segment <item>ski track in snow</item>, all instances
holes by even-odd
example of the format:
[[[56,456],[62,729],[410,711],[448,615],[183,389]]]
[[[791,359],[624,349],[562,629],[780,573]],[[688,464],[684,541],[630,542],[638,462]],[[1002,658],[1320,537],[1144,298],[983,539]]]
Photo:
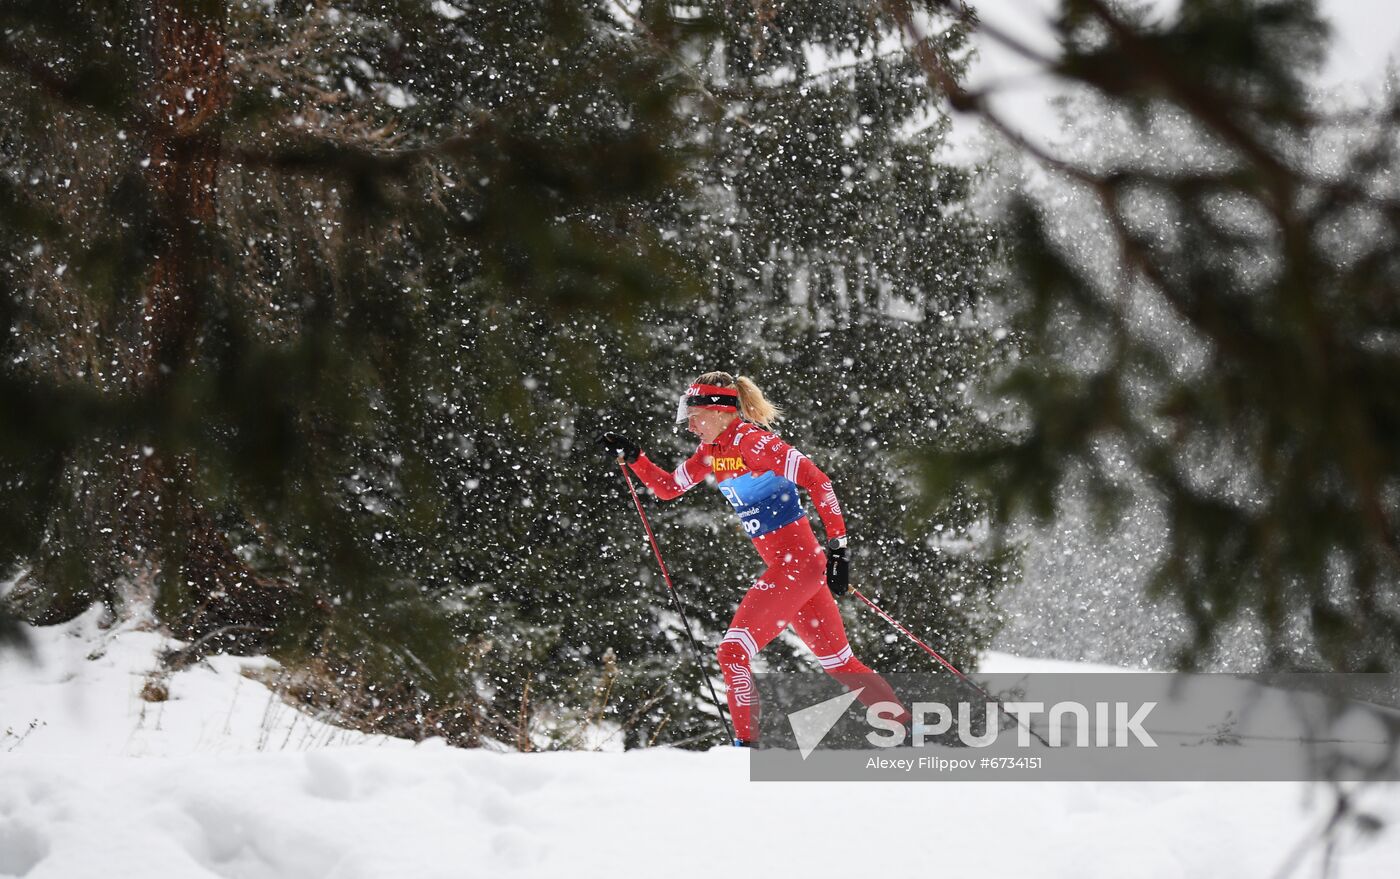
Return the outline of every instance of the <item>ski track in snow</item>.
[[[749,875],[868,876],[888,873],[966,876],[989,874],[1052,877],[1261,877],[1275,875],[1291,847],[1322,823],[1329,800],[1321,788],[1297,784],[749,783],[747,752],[724,748],[702,753],[673,750],[523,754],[459,749],[344,733],[285,708],[239,670],[267,662],[221,657],[170,677],[170,701],[150,704],[139,697],[163,638],[136,631],[100,632],[91,614],[68,626],[35,631],[41,663],[32,667],[6,652],[0,664],[0,875],[42,879],[97,877],[273,879],[511,876],[532,877],[714,876],[741,865]],[[1400,831],[1346,845],[1340,863],[1342,877],[1392,877],[1400,860]],[[996,654],[983,663],[987,671],[1053,671],[1084,667]],[[1386,787],[1372,792],[1369,807],[1383,819],[1400,822],[1400,792]],[[1316,851],[1297,876],[1318,876]],[[18,742],[31,720],[45,721]]]

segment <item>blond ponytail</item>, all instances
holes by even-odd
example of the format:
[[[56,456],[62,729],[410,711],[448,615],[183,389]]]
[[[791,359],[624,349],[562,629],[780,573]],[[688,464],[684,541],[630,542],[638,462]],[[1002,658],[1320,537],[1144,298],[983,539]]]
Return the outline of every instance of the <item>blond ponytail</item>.
[[[768,400],[753,380],[745,376],[735,377],[725,372],[711,372],[702,375],[697,379],[697,383],[738,390],[740,412],[743,418],[771,430],[774,424],[782,415],[782,411]]]
[[[747,376],[738,376],[736,382],[740,400],[740,410],[744,418],[771,430],[782,414],[781,410],[767,399],[757,385]]]

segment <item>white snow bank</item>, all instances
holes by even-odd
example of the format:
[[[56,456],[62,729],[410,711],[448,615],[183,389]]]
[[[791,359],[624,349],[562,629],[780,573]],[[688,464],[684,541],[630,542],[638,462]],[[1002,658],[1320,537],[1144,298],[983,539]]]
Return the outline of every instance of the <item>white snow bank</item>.
[[[276,668],[269,659],[215,656],[168,676],[158,674],[158,653],[183,646],[158,634],[126,626],[105,630],[100,627],[101,609],[96,607],[69,624],[30,630],[37,661],[31,665],[12,653],[0,654],[0,753],[22,749],[24,754],[167,756],[246,751],[307,750],[333,745],[369,744],[407,747],[407,741],[346,731],[302,714],[246,673]],[[1120,668],[1022,657],[993,652],[984,655],[978,671],[989,673],[1118,672]],[[166,687],[169,696],[165,701],[147,701],[142,694],[149,683]],[[618,749],[620,740],[599,743],[598,749]]]
[[[992,674],[1041,674],[1064,673],[1131,673],[1143,670],[1100,664],[1024,657],[993,651],[989,651],[983,655],[976,669],[977,673]]]
[[[37,661],[31,664],[13,652],[0,653],[0,753],[75,755],[169,756],[234,751],[301,750],[333,744],[408,743],[383,737],[371,737],[322,723],[298,711],[244,672],[276,668],[269,659],[215,656],[167,677],[157,674],[159,653],[183,645],[155,633],[124,626],[106,630],[99,627],[102,610],[97,606],[68,624],[29,630]],[[168,690],[165,701],[149,701],[141,696],[148,684]]]
[[[239,671],[259,662],[224,657],[171,676],[169,701],[149,704],[139,697],[164,639],[146,632],[98,630],[94,614],[69,626],[35,631],[42,664],[29,666],[10,653],[0,654],[0,731],[43,719],[25,739],[0,739],[0,875],[42,879],[93,877],[285,879],[397,879],[401,877],[713,877],[741,870],[744,875],[859,877],[882,875],[1096,877],[1274,876],[1294,846],[1323,823],[1329,801],[1321,789],[1297,784],[750,783],[745,751],[504,754],[357,736],[299,717]],[[1400,860],[1399,831],[1345,846],[1339,863],[1342,877],[1392,877]],[[1085,667],[1000,655],[983,662],[988,671],[1058,671]],[[1363,803],[1384,820],[1400,821],[1400,795],[1379,788]],[[1312,849],[1302,868],[1316,876],[1319,853]]]
[[[42,879],[107,876],[371,879],[483,876],[593,877],[754,875],[832,877],[888,875],[1094,877],[1274,876],[1290,849],[1322,820],[1320,796],[1310,811],[1304,786],[1281,784],[763,784],[747,782],[747,755],[741,751],[511,754],[422,746],[411,749],[351,748],[143,759],[11,754],[0,758],[0,874]],[[1340,876],[1390,878],[1400,860],[1400,833],[1344,849]],[[1400,818],[1393,797],[1376,807],[1385,818]]]

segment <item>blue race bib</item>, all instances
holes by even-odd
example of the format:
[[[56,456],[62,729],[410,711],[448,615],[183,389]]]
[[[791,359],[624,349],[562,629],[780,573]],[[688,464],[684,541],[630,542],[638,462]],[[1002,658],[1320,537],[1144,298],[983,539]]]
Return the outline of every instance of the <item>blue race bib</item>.
[[[804,514],[799,498],[798,487],[792,482],[770,471],[761,474],[747,473],[720,482],[717,487],[735,509],[748,536],[759,537],[802,518]]]

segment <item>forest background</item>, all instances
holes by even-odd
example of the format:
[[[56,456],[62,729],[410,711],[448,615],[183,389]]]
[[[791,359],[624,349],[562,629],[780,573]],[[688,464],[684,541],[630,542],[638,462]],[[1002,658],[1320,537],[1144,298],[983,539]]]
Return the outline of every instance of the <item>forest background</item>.
[[[17,2],[0,11],[0,266],[6,349],[0,379],[0,555],[9,582],[0,635],[22,645],[18,620],[59,623],[101,600],[116,617],[141,615],[192,645],[172,662],[210,651],[269,652],[283,661],[287,696],[372,731],[529,747],[574,746],[596,721],[620,726],[629,744],[712,744],[714,723],[616,469],[590,443],[600,429],[629,430],[660,460],[687,451],[670,420],[678,390],[702,370],[749,373],[790,413],[781,432],[833,475],[855,531],[855,580],[966,666],[1004,624],[1002,591],[1019,583],[1018,528],[1081,508],[1110,524],[1136,503],[1152,523],[1153,591],[1178,613],[1171,663],[1208,664],[1224,631],[1255,639],[1257,667],[1393,669],[1397,637],[1395,509],[1400,508],[1393,91],[1360,108],[1320,108],[1304,83],[1329,38],[1312,2],[1188,2],[1167,22],[1129,4],[1066,0],[1055,25],[1063,51],[1043,67],[1086,88],[1121,137],[1056,156],[1020,138],[964,80],[976,10],[946,2],[652,3],[248,2],[137,0],[104,4]],[[698,492],[652,513],[694,620],[713,642],[756,568],[715,499]],[[979,164],[945,158],[950,109],[981,116],[1003,139]],[[848,617],[855,649],[877,669],[906,669],[917,656],[867,619]],[[1071,211],[1049,211],[1014,158],[1029,157],[1063,186]],[[786,642],[765,656],[773,668],[806,667],[800,647]]]

